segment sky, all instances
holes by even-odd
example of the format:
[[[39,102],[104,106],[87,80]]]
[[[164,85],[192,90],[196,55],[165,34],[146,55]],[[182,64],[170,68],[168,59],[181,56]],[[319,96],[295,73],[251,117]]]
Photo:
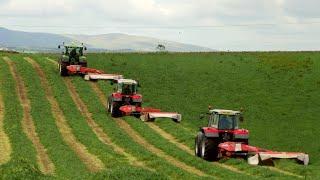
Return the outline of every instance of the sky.
[[[167,40],[203,46],[218,50],[252,51],[285,50],[320,50],[320,19],[320,0],[194,0],[79,0],[0,0],[0,27],[23,31],[56,33],[61,34],[95,34],[122,33],[146,36]]]

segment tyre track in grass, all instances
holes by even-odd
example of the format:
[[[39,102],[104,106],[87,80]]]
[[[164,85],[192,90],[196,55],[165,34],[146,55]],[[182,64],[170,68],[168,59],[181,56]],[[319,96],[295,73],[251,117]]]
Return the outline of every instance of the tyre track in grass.
[[[155,131],[161,136],[165,139],[174,144],[182,150],[193,156],[194,156],[194,152],[187,146],[186,145],[179,142],[178,141],[175,137],[168,133],[163,130],[153,123],[149,122],[147,123],[146,123],[149,127]],[[223,164],[222,163],[214,162],[213,163],[218,166],[226,169],[236,173],[243,174],[250,176],[254,176],[250,174],[249,174],[238,169],[232,166]]]
[[[22,126],[24,132],[31,141],[33,144],[37,153],[37,162],[39,166],[40,171],[44,174],[50,175],[54,175],[55,167],[48,155],[45,148],[41,143],[39,138],[36,132],[36,129],[32,118],[30,112],[31,112],[30,103],[30,102],[27,96],[27,92],[25,86],[25,85],[20,75],[18,75],[14,62],[7,57],[3,57],[3,58],[9,66],[10,70],[11,73],[16,83],[16,88],[19,99],[23,109],[23,113]]]
[[[1,92],[0,93],[0,155],[1,153],[0,160],[0,165],[7,163],[11,158],[10,155],[11,157],[12,150],[10,140],[6,133],[5,134],[4,125],[4,117],[5,111],[4,104]]]
[[[132,130],[131,126],[122,119],[115,119],[114,117],[114,119],[120,128],[126,132],[134,141],[144,147],[151,152],[164,159],[175,166],[180,168],[186,171],[199,176],[205,176],[212,177],[212,175],[209,175],[199,170],[180,161],[171,156],[166,154],[166,153],[149,143],[143,138],[133,129]],[[96,83],[90,83],[93,90],[95,91],[99,98],[102,104],[105,104],[105,96],[101,90],[97,85]],[[220,179],[217,177],[213,177],[218,179]]]
[[[148,125],[148,126],[170,142],[174,144],[181,149],[192,155],[194,155],[194,153],[192,149],[186,145],[182,143],[179,142],[175,137],[164,130],[157,125],[153,123],[150,122],[146,124]],[[274,167],[266,166],[262,166],[260,167],[268,169],[272,171],[273,171],[290,176],[293,176],[299,178],[303,178],[303,176],[290,172]],[[219,166],[230,170],[238,173],[242,173],[247,175],[256,176],[256,175],[249,174],[238,169],[233,166],[228,165],[217,162],[213,162],[214,164]]]
[[[103,130],[94,120],[92,117],[92,115],[85,104],[81,99],[70,79],[66,78],[64,78],[65,84],[67,85],[69,93],[70,93],[72,98],[74,102],[77,106],[79,110],[86,119],[88,124],[101,142],[107,145],[110,145],[113,149],[117,153],[125,156],[131,165],[142,167],[146,167],[146,165],[142,162],[137,160],[137,158],[128,153],[124,149],[113,143],[111,139]],[[152,169],[148,168],[147,169],[151,170]]]
[[[46,94],[46,96],[51,106],[52,112],[54,117],[56,121],[56,124],[64,140],[78,156],[86,166],[88,170],[92,172],[96,172],[100,171],[104,169],[104,165],[100,159],[94,155],[88,152],[87,148],[81,143],[77,140],[71,129],[68,124],[66,119],[61,109],[60,108],[58,103],[54,97],[52,90],[46,78],[45,74],[42,70],[40,66],[32,59],[28,57],[24,58],[24,59],[30,63],[35,69],[39,77]]]

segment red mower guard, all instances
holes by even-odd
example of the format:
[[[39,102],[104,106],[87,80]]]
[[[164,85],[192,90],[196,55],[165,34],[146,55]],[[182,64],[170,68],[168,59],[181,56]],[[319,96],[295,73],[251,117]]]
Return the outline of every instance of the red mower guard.
[[[181,122],[181,114],[174,112],[161,112],[161,110],[159,109],[148,107],[138,107],[131,105],[126,105],[119,108],[121,112],[125,115],[140,115],[140,119],[143,121],[154,121],[156,117],[157,118],[170,118],[174,121],[178,123]]]
[[[104,74],[104,72],[103,71],[92,68],[82,67],[84,66],[78,65],[70,65],[66,67],[68,68],[67,69],[69,74],[77,74],[84,75],[84,79],[87,80],[114,80],[123,78],[123,76],[122,75],[112,74]]]
[[[253,165],[257,165],[262,163],[267,160],[278,159],[295,159],[305,165],[308,165],[309,161],[309,155],[304,153],[296,152],[280,152],[263,149],[256,147],[247,145],[247,144],[235,142],[225,142],[218,145],[220,153],[223,156],[231,157],[234,156],[247,156],[248,158],[248,164]]]

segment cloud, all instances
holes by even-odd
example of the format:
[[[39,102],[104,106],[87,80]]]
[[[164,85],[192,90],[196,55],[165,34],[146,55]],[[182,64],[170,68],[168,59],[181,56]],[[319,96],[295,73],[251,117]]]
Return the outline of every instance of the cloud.
[[[273,48],[283,48],[286,43],[290,48],[295,47],[300,48],[299,44],[306,47],[311,47],[309,42],[317,37],[314,32],[319,31],[319,26],[315,24],[311,25],[307,24],[288,25],[287,23],[294,23],[316,21],[320,20],[320,14],[317,9],[320,5],[320,1],[314,0],[303,1],[299,0],[186,0],[182,1],[174,0],[82,0],[4,0],[0,0],[0,23],[4,25],[18,30],[33,31],[42,31],[58,33],[77,33],[92,34],[116,32],[153,36],[159,38],[178,41],[206,46],[217,49],[236,49],[256,47],[257,49],[270,48],[270,46],[263,46],[264,42],[274,42]],[[269,24],[278,24],[273,26],[259,26],[239,27],[227,26],[235,24]],[[189,28],[192,26],[215,26],[218,25],[226,25],[226,27],[218,28]],[[291,39],[296,39],[300,41],[296,46],[292,45]],[[279,42],[281,34],[285,37]]]

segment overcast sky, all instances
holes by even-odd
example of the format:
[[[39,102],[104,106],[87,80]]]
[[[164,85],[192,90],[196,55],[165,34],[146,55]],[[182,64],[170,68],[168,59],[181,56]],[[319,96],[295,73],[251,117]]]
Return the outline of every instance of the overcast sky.
[[[57,0],[0,0],[0,26],[17,30],[58,33],[89,34],[123,33],[146,36],[204,46],[219,50],[320,50],[320,9],[320,0],[314,0]]]

